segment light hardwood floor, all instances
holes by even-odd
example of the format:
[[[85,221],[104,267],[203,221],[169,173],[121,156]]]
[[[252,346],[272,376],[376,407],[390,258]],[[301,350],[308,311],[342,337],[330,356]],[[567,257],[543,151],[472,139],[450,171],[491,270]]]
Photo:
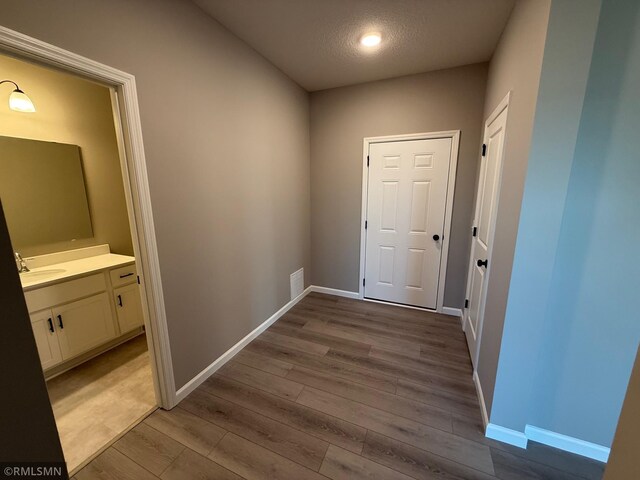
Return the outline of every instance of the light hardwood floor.
[[[68,469],[72,471],[115,439],[156,406],[152,376],[145,335],[141,335],[48,381],[47,386]]]
[[[393,480],[430,479],[601,479],[603,464],[533,443],[526,451],[484,438],[479,408],[471,377],[472,371],[463,334],[456,319],[407,309],[311,293],[170,412],[158,410],[78,473],[76,479],[192,479],[389,479]]]

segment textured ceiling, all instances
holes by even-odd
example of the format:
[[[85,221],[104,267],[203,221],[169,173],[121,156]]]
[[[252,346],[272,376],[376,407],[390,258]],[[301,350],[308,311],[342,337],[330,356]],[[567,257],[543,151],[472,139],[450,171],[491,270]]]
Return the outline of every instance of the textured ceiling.
[[[201,8],[250,45],[308,91],[312,91],[475,63],[489,60],[493,52],[513,6],[514,0],[194,0]],[[377,49],[368,51],[359,45],[360,35],[370,31],[382,32],[383,41]]]

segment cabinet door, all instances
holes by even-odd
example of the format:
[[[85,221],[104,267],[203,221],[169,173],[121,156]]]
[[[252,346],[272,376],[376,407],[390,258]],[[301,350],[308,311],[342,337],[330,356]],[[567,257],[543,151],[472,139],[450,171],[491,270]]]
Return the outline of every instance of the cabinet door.
[[[62,357],[57,334],[53,320],[53,316],[52,311],[48,309],[43,311],[37,312],[30,315],[31,323],[41,363],[43,370],[53,367],[62,361]]]
[[[107,293],[102,293],[66,305],[54,308],[53,313],[63,359],[65,360],[87,351],[114,338],[116,333]]]
[[[116,311],[121,334],[143,325],[143,319],[139,287],[136,282],[125,286],[114,289],[114,296],[116,304]]]

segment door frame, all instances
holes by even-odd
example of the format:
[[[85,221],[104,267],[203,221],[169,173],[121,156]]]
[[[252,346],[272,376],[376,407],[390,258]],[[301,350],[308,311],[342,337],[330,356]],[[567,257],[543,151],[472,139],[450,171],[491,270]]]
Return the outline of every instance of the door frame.
[[[508,130],[509,108],[511,93],[510,90],[487,118],[484,123],[482,140],[484,144],[486,134],[488,127],[502,112],[506,110],[505,128],[503,146],[503,154],[499,161],[500,162],[498,171],[497,184],[495,190],[495,207],[491,213],[490,221],[491,231],[487,251],[488,265],[486,269],[481,302],[481,311],[480,319],[477,330],[477,345],[475,358],[472,359],[473,366],[475,371],[479,356],[484,320],[484,311],[486,304],[487,288],[493,263],[491,260],[492,256],[500,195],[502,183],[504,162],[506,155],[506,149],[508,138]],[[474,247],[473,242],[469,251],[469,261],[466,286],[465,291],[465,298],[470,298],[471,276],[474,259],[473,257]],[[480,185],[480,172],[478,172],[478,178],[476,183],[475,196],[474,215],[470,229],[472,231],[477,222],[479,204],[477,202]],[[463,332],[466,338],[466,332],[468,320],[468,307],[463,306],[461,319]]]
[[[363,143],[361,225],[359,292],[358,299],[375,302],[382,302],[378,300],[365,298],[363,280],[365,276],[366,254],[366,235],[365,222],[367,218],[368,194],[368,171],[367,158],[369,154],[369,148],[371,144],[417,140],[423,140],[449,138],[452,140],[448,177],[442,247],[438,284],[436,310],[421,307],[399,304],[395,305],[416,309],[442,313],[445,308],[443,304],[448,260],[454,194],[455,188],[459,146],[461,131],[457,130],[385,136],[365,137]]]
[[[174,375],[171,357],[165,307],[155,233],[135,79],[132,75],[10,29],[0,26],[0,51],[45,66],[64,71],[109,87],[112,93],[114,116],[126,202],[135,256],[141,283],[140,291],[157,404],[162,408],[169,409],[177,405]]]

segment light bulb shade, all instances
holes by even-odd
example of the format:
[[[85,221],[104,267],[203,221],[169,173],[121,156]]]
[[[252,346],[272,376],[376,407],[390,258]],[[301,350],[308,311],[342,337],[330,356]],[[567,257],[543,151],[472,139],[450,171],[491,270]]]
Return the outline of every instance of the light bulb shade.
[[[10,109],[15,111],[22,112],[30,113],[36,111],[34,105],[26,94],[20,90],[16,89],[10,94],[9,101],[9,105]]]

